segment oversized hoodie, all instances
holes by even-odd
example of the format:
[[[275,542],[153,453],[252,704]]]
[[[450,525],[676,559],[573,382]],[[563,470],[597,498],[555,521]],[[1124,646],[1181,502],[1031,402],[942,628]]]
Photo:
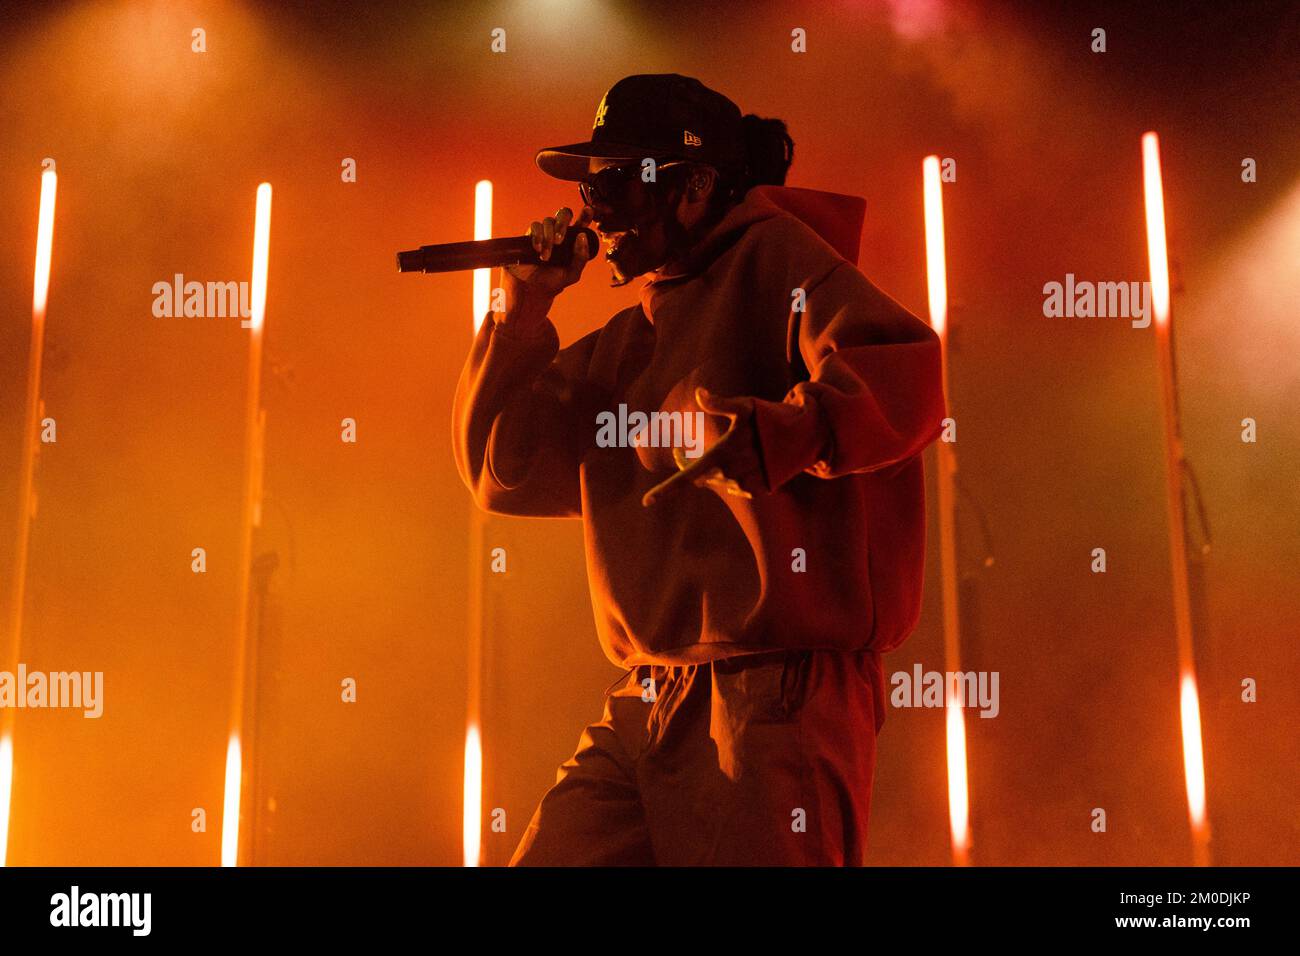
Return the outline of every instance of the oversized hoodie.
[[[640,288],[640,301],[563,350],[551,321],[525,337],[484,320],[459,381],[454,403],[455,460],[478,505],[497,514],[582,518],[590,589],[600,641],[608,659],[623,667],[644,664],[679,665],[777,649],[891,650],[913,631],[920,611],[925,531],[922,451],[938,434],[944,414],[939,341],[930,328],[870,283],[856,266],[864,208],[862,199],[802,189],[753,187],[670,274],[663,269]],[[636,447],[598,440],[602,412],[696,413],[695,387],[723,396],[753,396],[760,457],[768,490],[749,499],[687,484],[647,509],[642,494],[677,471],[670,447],[654,447],[644,431]],[[728,418],[704,414],[705,449],[729,427]]]

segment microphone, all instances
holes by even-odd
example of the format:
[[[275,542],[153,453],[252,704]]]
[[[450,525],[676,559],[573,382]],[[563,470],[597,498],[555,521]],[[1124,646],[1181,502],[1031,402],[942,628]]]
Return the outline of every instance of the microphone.
[[[567,266],[572,260],[574,243],[578,235],[586,235],[589,255],[594,256],[599,247],[598,237],[592,229],[569,229],[562,242],[553,246],[550,258],[544,261],[539,258],[529,236],[509,237],[428,245],[412,250],[397,252],[398,272],[414,272],[433,273],[466,270],[516,264],[533,264]]]

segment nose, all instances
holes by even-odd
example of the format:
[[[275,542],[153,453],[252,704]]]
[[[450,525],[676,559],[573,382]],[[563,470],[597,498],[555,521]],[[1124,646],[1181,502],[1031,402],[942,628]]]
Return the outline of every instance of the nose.
[[[592,203],[592,223],[598,232],[616,231],[621,228],[615,210],[610,206],[601,202]]]

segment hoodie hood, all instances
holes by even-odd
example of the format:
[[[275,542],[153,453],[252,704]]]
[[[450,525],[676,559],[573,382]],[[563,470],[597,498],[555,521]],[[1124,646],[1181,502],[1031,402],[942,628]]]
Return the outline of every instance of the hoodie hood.
[[[752,196],[755,203],[766,205],[793,215],[811,228],[841,256],[856,266],[858,262],[861,234],[865,217],[865,198],[810,189],[767,185],[755,187],[746,194],[745,202],[749,202]]]
[[[865,216],[865,200],[860,197],[802,188],[765,185],[751,188],[743,200],[731,209],[681,261],[660,271],[640,287],[640,297],[648,312],[653,295],[661,285],[702,272],[753,224],[783,215],[791,215],[809,227],[841,257],[856,266],[858,260],[861,234]]]

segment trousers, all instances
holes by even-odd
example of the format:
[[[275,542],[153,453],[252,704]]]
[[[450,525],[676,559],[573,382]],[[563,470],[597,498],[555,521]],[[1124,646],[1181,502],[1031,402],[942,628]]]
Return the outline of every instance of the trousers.
[[[878,732],[885,718],[880,654],[870,651],[782,650],[680,666],[638,665],[607,690],[602,720],[584,729],[575,753],[558,768],[556,783],[543,796],[509,863],[516,866],[863,866]]]

